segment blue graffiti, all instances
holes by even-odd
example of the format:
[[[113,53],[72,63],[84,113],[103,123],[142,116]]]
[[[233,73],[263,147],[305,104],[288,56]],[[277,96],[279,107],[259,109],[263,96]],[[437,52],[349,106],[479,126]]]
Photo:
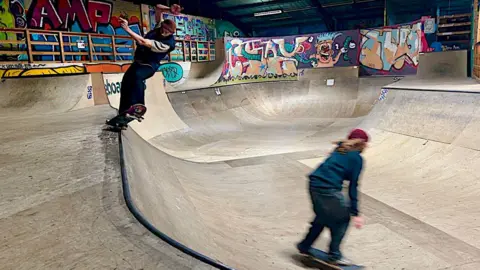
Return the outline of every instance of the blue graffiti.
[[[177,82],[183,78],[183,69],[179,64],[172,62],[168,63],[166,63],[161,65],[158,70],[161,71],[166,81],[173,83]]]
[[[92,88],[93,88],[92,86],[88,86],[87,89],[87,99],[89,100],[93,98],[93,92]]]

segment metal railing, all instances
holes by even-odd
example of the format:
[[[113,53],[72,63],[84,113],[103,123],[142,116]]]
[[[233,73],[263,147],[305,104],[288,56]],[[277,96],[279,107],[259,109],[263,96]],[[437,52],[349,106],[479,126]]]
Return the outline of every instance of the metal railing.
[[[60,63],[83,62],[129,62],[133,60],[133,56],[136,46],[134,40],[130,36],[98,34],[94,33],[79,33],[73,32],[29,29],[7,28],[0,28],[0,64],[23,63]],[[215,46],[214,42],[209,42],[185,40],[176,40],[176,49],[169,54],[169,61],[199,62],[206,61],[211,61],[215,59]]]

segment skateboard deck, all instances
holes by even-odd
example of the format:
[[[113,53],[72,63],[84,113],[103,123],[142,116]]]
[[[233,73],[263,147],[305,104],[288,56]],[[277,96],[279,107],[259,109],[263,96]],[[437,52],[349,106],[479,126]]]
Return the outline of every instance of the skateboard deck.
[[[305,255],[307,256],[322,264],[331,269],[340,270],[351,270],[364,269],[364,266],[356,265],[345,266],[339,265],[335,265],[328,262],[328,254],[325,252],[321,250],[314,248],[310,248],[309,251],[309,255]]]
[[[119,114],[111,119],[106,121],[106,124],[112,127],[114,131],[116,131],[125,130],[130,122],[136,120],[140,122],[144,119],[143,116],[146,112],[147,108],[142,104],[134,104],[127,110]]]

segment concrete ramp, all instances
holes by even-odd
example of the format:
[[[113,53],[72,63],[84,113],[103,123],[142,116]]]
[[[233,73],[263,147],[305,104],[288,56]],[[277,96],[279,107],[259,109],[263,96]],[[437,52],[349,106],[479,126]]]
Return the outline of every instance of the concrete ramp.
[[[15,79],[7,79],[0,82],[0,109],[2,115],[26,115],[52,113],[60,113],[95,106],[92,80],[89,74],[84,75],[68,76],[27,78]]]
[[[186,125],[183,129],[159,134],[151,139],[151,143],[168,154],[187,160],[201,162],[210,162],[302,151],[311,151],[341,136],[359,121],[371,108],[380,94],[380,86],[393,82],[393,78],[358,79],[358,69],[350,67],[320,70],[306,70],[298,82],[276,82],[260,84],[243,84],[219,88],[221,93],[217,95],[214,88],[177,93],[168,93],[168,97],[175,111]],[[331,86],[327,85],[328,79],[332,82]],[[315,134],[323,134],[320,138]]]
[[[444,90],[462,92],[478,92],[480,88],[478,84],[474,79],[467,77],[468,59],[468,51],[464,50],[462,51],[453,51],[430,53],[421,54],[417,74],[416,76],[408,76],[395,83],[385,86],[385,88],[394,89],[428,90],[433,91],[440,91]]]
[[[432,53],[422,53],[419,58],[419,64],[417,73],[416,77],[419,79],[448,78],[463,79],[467,78],[468,60],[468,50],[454,50],[456,51],[451,51]]]
[[[220,88],[220,96],[212,88],[147,98],[147,107],[163,107],[162,116],[153,113],[147,116],[161,126],[155,133],[147,131],[154,123],[134,125],[122,135],[127,172],[134,201],[147,220],[162,232],[190,248],[236,269],[305,269],[294,247],[304,235],[313,216],[308,195],[306,175],[332,150],[331,140],[342,138],[354,127],[364,127],[372,136],[371,147],[364,153],[366,164],[362,177],[360,210],[368,222],[363,230],[350,229],[342,250],[346,256],[370,269],[477,269],[480,265],[480,236],[475,220],[478,214],[473,206],[480,203],[480,183],[476,172],[478,151],[476,133],[479,97],[477,92],[445,92],[381,89],[393,82],[394,78],[358,78],[353,68],[337,68],[326,70],[310,70],[297,82],[289,82],[239,85]],[[328,249],[328,234],[324,234],[315,244],[317,248]],[[326,86],[329,79],[335,79],[333,86]],[[170,129],[162,127],[171,125],[170,121],[177,123]]]
[[[217,39],[215,43],[215,58],[213,61],[203,62],[192,62],[190,70],[186,79],[184,83],[173,86],[169,85],[166,86],[166,91],[169,92],[185,91],[189,90],[206,88],[211,86],[216,83],[221,75],[224,64],[225,58],[225,52],[224,43],[223,39]]]
[[[104,103],[106,97],[101,74],[84,75],[6,79],[0,83],[0,164],[0,239],[0,269],[180,269],[212,269],[206,265],[161,242],[136,221],[126,207],[122,192],[121,170],[117,134],[103,131],[105,120],[115,115],[115,111],[108,105],[93,106]]]

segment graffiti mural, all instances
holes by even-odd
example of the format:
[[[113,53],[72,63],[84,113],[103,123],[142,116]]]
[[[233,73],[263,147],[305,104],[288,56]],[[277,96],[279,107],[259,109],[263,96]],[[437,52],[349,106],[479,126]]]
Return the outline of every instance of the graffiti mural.
[[[344,31],[346,32],[322,33],[309,35],[272,38],[225,38],[225,45],[226,57],[224,66],[221,77],[217,84],[232,84],[246,82],[259,82],[273,80],[298,80],[298,69],[315,68],[325,68],[337,66],[350,66],[357,65],[359,32],[357,31]]]
[[[0,28],[11,28],[15,27],[15,19],[10,10],[10,1],[8,0],[0,0]],[[12,39],[13,34],[2,32],[4,33],[0,33],[0,40],[3,40]]]
[[[178,15],[174,15],[167,13],[162,13],[161,17],[162,20],[169,19],[174,20],[177,26],[176,38],[185,40],[206,41],[214,41],[216,37],[215,24],[215,20],[208,18],[193,16],[184,15],[182,14]]]
[[[159,67],[159,71],[161,71],[164,77],[167,82],[174,83],[180,81],[183,77],[183,67],[178,64],[174,62],[173,62],[163,64]]]
[[[136,33],[141,34],[140,20],[141,16],[140,9],[138,5],[124,1],[116,1],[114,5],[112,2],[99,0],[26,0],[25,4],[26,10],[26,27],[34,29],[56,30],[85,33],[96,33],[110,35],[126,35],[125,31],[120,27],[119,18],[121,16],[128,19],[130,27]],[[93,48],[95,52],[112,52],[112,48],[108,46],[102,46],[102,44],[110,44],[111,40],[107,38],[102,38],[96,37],[92,39],[93,43],[98,45]],[[57,42],[58,37],[53,35],[32,34],[32,41],[39,41]],[[58,51],[59,49],[52,45],[35,45],[35,50],[42,51]],[[74,45],[64,47],[65,52],[83,52],[88,51],[88,48],[80,48]],[[63,42],[76,43],[83,39],[85,42],[85,37],[63,36]],[[38,61],[48,61],[55,60],[53,55],[46,55],[42,56],[36,56]],[[85,60],[83,56],[78,56],[66,55],[66,61],[77,60]],[[111,56],[95,56],[95,60],[113,60]],[[131,49],[122,47],[117,49],[118,53],[130,53]],[[118,39],[118,44],[130,45],[133,41]],[[132,56],[117,56],[117,60],[131,60]]]
[[[422,50],[422,46],[425,42],[421,22],[415,22],[415,23],[393,27],[387,27],[379,29],[360,30],[362,38],[359,60],[361,68],[361,75],[415,75],[419,61],[419,55]]]
[[[26,24],[25,14],[23,0],[0,0],[0,28],[24,28]],[[23,37],[23,35],[2,31],[0,34],[0,40],[21,40]],[[15,44],[7,44],[3,43],[5,44],[0,44],[0,50],[22,50],[21,45]],[[19,58],[18,55],[0,55],[0,60],[5,61],[15,61]]]
[[[40,76],[54,76],[72,74],[82,74],[87,73],[83,65],[59,64],[54,65],[40,64],[2,64],[0,67],[0,79],[11,78],[25,77]]]

